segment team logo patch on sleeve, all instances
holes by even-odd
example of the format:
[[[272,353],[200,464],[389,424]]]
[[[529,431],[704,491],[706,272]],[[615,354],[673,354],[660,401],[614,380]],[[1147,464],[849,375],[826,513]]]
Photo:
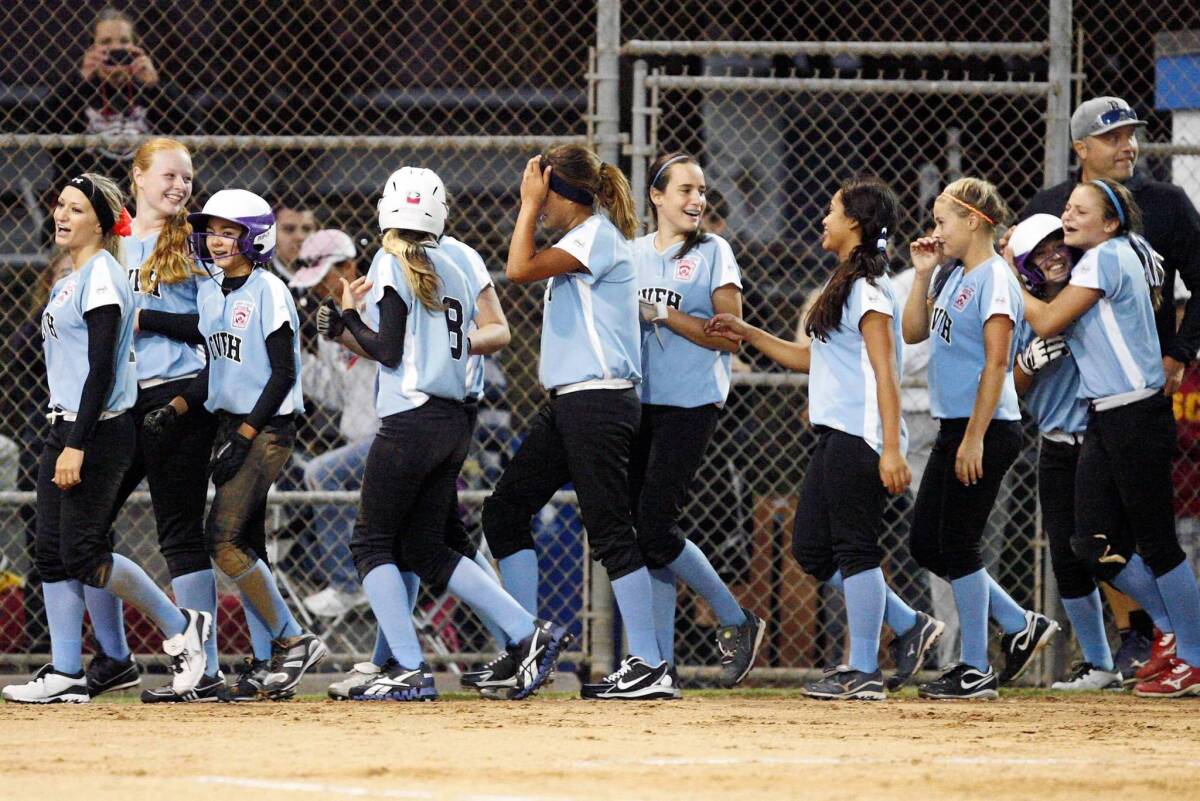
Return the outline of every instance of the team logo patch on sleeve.
[[[964,286],[959,291],[953,302],[953,308],[957,311],[963,311],[974,296],[976,291],[973,286]]]
[[[674,275],[675,280],[679,281],[690,282],[694,280],[698,270],[698,261],[690,257],[686,257],[676,261]]]
[[[244,300],[234,301],[232,309],[231,322],[231,326],[235,329],[244,330],[248,328],[254,310],[254,306],[253,302]]]

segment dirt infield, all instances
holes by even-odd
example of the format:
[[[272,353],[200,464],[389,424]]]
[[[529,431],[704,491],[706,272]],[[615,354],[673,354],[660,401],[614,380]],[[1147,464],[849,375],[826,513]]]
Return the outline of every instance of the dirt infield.
[[[526,704],[447,699],[428,704],[353,704],[311,700],[272,704],[158,707],[112,700],[81,707],[38,708],[5,704],[0,709],[0,798],[56,801],[126,799],[230,799],[384,798],[462,801],[550,801],[554,799],[723,799],[762,798],[970,800],[1200,798],[1200,701],[1145,702],[1130,697],[1011,695],[995,703],[934,704],[906,698],[882,703],[837,704],[808,701],[790,692],[750,691],[730,694],[692,693],[683,701],[642,704],[592,703],[564,697],[538,698]]]

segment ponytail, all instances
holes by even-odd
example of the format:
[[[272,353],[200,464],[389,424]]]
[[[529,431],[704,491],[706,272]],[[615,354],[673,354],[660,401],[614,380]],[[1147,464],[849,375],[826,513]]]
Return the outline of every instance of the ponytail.
[[[433,264],[427,253],[427,248],[437,244],[428,233],[389,229],[383,234],[382,243],[383,250],[396,258],[400,265],[410,287],[423,307],[431,312],[440,312],[445,310],[440,298],[441,283]]]
[[[598,197],[600,204],[607,209],[610,219],[626,239],[632,239],[637,232],[638,224],[630,185],[626,177],[620,169],[614,165],[602,162],[599,169],[600,189]]]
[[[139,271],[139,285],[143,292],[153,293],[159,285],[169,285],[179,283],[199,273],[193,260],[188,254],[187,242],[192,231],[186,209],[165,220],[151,255],[142,264]]]

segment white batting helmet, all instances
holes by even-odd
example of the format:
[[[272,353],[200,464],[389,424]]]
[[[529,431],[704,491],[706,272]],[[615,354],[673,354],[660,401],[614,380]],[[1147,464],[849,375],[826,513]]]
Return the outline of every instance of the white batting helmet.
[[[436,238],[440,238],[444,232],[448,211],[447,199],[443,182],[437,174],[429,169],[405,166],[390,175],[378,203],[379,225],[381,232],[391,229],[403,229],[430,233]]]

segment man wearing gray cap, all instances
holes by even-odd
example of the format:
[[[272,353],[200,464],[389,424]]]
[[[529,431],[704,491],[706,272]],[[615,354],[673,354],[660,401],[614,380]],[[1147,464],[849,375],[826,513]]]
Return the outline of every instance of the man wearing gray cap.
[[[1038,192],[1018,215],[1021,221],[1039,212],[1060,216],[1076,183],[1103,178],[1124,183],[1143,212],[1144,236],[1164,258],[1163,303],[1156,312],[1156,324],[1166,378],[1164,394],[1172,396],[1179,387],[1187,364],[1195,360],[1200,346],[1200,216],[1184,191],[1175,185],[1155,180],[1144,171],[1135,169],[1139,150],[1136,130],[1145,125],[1125,100],[1111,96],[1086,100],[1073,113],[1070,124],[1073,147],[1081,168],[1065,182]],[[1157,636],[1149,616],[1128,598],[1103,585],[1123,640],[1116,656],[1117,668],[1130,678],[1149,656],[1151,640]],[[1172,294],[1178,273],[1191,295],[1178,328]]]
[[[1136,131],[1145,124],[1123,98],[1101,97],[1082,102],[1071,117],[1070,130],[1080,170],[1063,183],[1038,192],[1018,215],[1020,221],[1038,212],[1061,216],[1071,191],[1078,182],[1107,178],[1125,184],[1143,212],[1144,236],[1163,257],[1165,273],[1164,294],[1172,290],[1177,272],[1193,294],[1177,333],[1172,298],[1167,296],[1155,314],[1166,379],[1164,394],[1171,396],[1181,383],[1185,366],[1196,359],[1200,346],[1200,216],[1183,190],[1171,184],[1154,180],[1147,172],[1135,169],[1139,151]]]

